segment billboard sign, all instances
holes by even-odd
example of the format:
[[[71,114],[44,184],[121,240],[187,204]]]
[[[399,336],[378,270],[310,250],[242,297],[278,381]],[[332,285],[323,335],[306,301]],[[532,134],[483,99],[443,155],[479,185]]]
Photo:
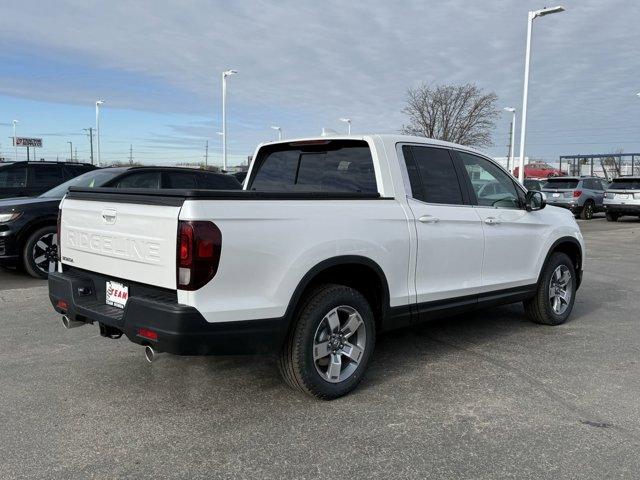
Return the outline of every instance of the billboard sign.
[[[17,137],[15,137],[15,141],[14,146],[33,147],[42,148],[42,138]]]

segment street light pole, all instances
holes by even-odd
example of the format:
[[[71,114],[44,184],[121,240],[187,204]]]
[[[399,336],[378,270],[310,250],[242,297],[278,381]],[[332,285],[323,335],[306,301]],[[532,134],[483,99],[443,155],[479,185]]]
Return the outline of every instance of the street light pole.
[[[528,12],[527,33],[525,60],[524,85],[523,90],[523,99],[521,119],[520,151],[518,179],[520,183],[523,183],[524,177],[524,154],[525,148],[526,126],[527,107],[528,97],[528,90],[530,63],[532,25],[535,18],[555,13],[559,13],[565,10],[563,6],[557,6]]]
[[[351,119],[349,118],[340,118],[340,121],[344,122],[348,124],[348,133],[350,136],[351,132]]]
[[[14,159],[17,163],[17,152],[16,133],[16,126],[19,122],[18,120],[14,120],[12,121],[13,129],[13,134],[14,154]]]
[[[70,160],[72,163],[73,159],[73,146],[72,141],[67,141],[70,147]]]
[[[100,167],[101,165],[101,159],[100,136],[100,125],[99,121],[100,111],[100,106],[104,104],[104,100],[98,100],[95,103],[96,112],[95,110],[96,120],[96,136],[97,158],[97,166]]]
[[[231,75],[238,73],[236,70],[227,70],[222,73],[222,119],[223,155],[223,163],[222,168],[225,172],[227,168],[227,146],[226,123],[226,78]]]
[[[281,127],[273,125],[270,128],[274,130],[278,131],[278,140],[281,141],[282,139],[282,131]]]
[[[511,124],[510,133],[509,156],[507,162],[507,170],[510,171],[510,166],[513,166],[514,158],[514,146],[515,138],[516,116],[516,109],[513,107],[505,107],[504,110],[512,113],[512,117]]]

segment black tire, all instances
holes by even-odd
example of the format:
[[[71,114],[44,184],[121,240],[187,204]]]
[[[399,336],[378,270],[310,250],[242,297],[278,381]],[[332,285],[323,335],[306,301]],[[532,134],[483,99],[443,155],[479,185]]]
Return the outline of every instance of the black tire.
[[[538,324],[553,325],[559,325],[565,323],[572,311],[575,300],[577,282],[575,268],[570,258],[564,253],[557,252],[552,254],[544,268],[537,287],[536,295],[532,298],[523,302],[526,314],[530,320]],[[566,268],[570,275],[569,286],[571,294],[566,304],[566,309],[561,312],[557,312],[552,305],[553,300],[550,294],[552,277],[557,270],[562,267]]]
[[[580,214],[580,218],[584,220],[589,220],[593,218],[593,215],[595,211],[595,205],[593,201],[589,200],[590,201],[586,201],[584,205]]]
[[[619,217],[619,214],[615,213],[606,213],[606,220],[610,222],[617,222]]]
[[[333,399],[343,396],[355,389],[361,380],[370,360],[375,343],[375,323],[372,309],[365,297],[356,290],[342,285],[326,284],[315,289],[303,298],[297,318],[291,329],[280,355],[278,365],[283,378],[290,387],[321,399]],[[336,309],[346,307],[357,313],[362,321],[352,335],[348,337],[352,342],[359,341],[363,347],[356,362],[339,354],[341,370],[345,376],[344,380],[331,382],[318,370],[324,368],[318,364],[327,359],[327,376],[329,376],[329,362],[335,355],[331,353],[315,361],[314,357],[319,340],[330,340],[326,336],[319,339],[318,335],[324,335],[329,331],[328,314]],[[344,326],[344,312],[338,310],[339,324]]]
[[[57,258],[57,235],[55,224],[38,229],[28,237],[23,250],[23,264],[27,273],[33,277],[46,279],[51,268],[55,268],[55,262]],[[49,249],[41,248],[39,242],[43,241],[47,245],[53,233],[53,244]],[[43,261],[37,262],[42,256],[46,257]]]

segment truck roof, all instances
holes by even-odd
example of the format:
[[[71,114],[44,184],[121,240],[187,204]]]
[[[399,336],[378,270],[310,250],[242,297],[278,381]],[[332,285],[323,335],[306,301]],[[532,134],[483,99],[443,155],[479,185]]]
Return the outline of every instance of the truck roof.
[[[461,149],[487,156],[486,154],[472,147],[445,141],[424,137],[399,134],[377,133],[368,133],[364,134],[339,134],[323,136],[320,135],[316,136],[293,138],[261,143],[259,147],[268,145],[283,144],[287,144],[295,142],[305,142],[331,140],[367,140],[376,137],[386,143],[418,143],[428,145],[433,145]]]

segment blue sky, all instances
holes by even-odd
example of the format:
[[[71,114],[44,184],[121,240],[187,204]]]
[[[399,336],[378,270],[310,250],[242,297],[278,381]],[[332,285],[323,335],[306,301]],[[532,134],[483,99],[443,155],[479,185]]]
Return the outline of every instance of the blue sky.
[[[208,139],[212,163],[220,163],[220,72],[231,67],[241,72],[229,80],[229,147],[231,164],[243,162],[258,142],[276,137],[269,125],[281,125],[287,136],[317,135],[323,127],[344,130],[339,117],[352,117],[354,132],[397,132],[405,120],[401,111],[407,87],[422,83],[475,83],[498,94],[500,106],[515,106],[520,111],[527,10],[545,6],[541,1],[369,1],[365,2],[259,1],[139,0],[135,2],[111,1],[24,1],[6,6],[0,19],[0,133],[0,154],[10,155],[11,119],[19,120],[18,135],[44,137],[44,148],[38,156],[68,158],[68,141],[72,141],[81,160],[88,159],[89,143],[82,130],[94,124],[94,100],[106,99],[101,116],[103,161],[127,160],[130,144],[136,160],[146,163],[201,162]],[[564,1],[567,12],[535,21],[526,155],[553,160],[560,154],[640,150],[640,60],[639,2],[634,0],[594,1]],[[485,149],[491,155],[505,155],[510,117],[506,114],[497,121],[493,147]]]

